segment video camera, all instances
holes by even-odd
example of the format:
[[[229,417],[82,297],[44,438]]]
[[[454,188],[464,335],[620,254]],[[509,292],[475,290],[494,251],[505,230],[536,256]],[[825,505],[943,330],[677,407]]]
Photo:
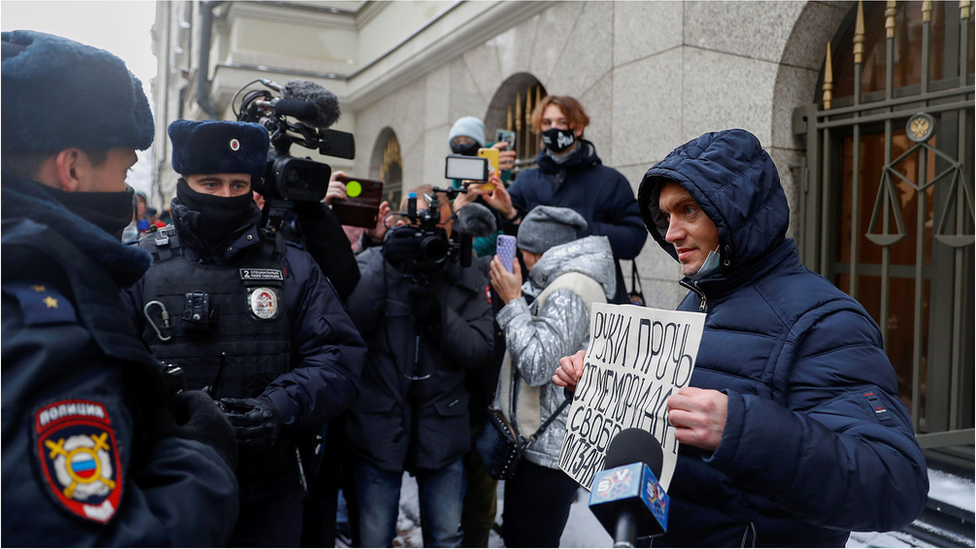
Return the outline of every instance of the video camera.
[[[262,221],[271,228],[279,229],[288,212],[294,211],[294,202],[320,202],[327,192],[331,171],[331,166],[306,158],[297,158],[289,155],[292,143],[311,150],[318,150],[320,154],[348,159],[355,158],[355,144],[353,134],[328,129],[341,115],[338,99],[334,93],[313,82],[297,80],[289,82],[284,86],[267,79],[259,79],[248,83],[238,90],[232,100],[232,108],[236,105],[238,96],[252,85],[259,83],[268,89],[252,89],[243,95],[239,110],[234,111],[238,121],[259,123],[269,131],[271,147],[268,164],[262,182],[253,185],[253,189],[263,195],[266,201]]]

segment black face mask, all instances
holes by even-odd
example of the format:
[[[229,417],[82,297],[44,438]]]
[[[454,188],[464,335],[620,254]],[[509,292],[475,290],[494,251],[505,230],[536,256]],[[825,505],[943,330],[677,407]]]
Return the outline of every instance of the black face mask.
[[[476,156],[479,148],[481,148],[479,144],[475,142],[471,144],[451,144],[452,153],[467,156]]]
[[[102,229],[120,241],[124,230],[132,221],[134,189],[127,185],[125,191],[119,192],[66,192],[60,189],[46,188],[52,195],[71,212]]]
[[[548,149],[555,153],[559,153],[564,151],[571,147],[576,141],[575,135],[571,129],[562,129],[552,128],[541,133],[543,143]]]
[[[203,243],[212,248],[219,245],[234,232],[241,228],[260,212],[254,203],[250,192],[236,197],[223,197],[197,192],[190,188],[184,179],[180,178],[177,187],[177,201],[196,214],[188,220],[195,236]]]

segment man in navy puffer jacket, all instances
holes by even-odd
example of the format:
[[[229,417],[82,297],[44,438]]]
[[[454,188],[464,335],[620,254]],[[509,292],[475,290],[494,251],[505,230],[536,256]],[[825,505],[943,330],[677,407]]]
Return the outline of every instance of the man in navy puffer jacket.
[[[925,461],[913,434],[910,415],[898,397],[895,373],[884,351],[879,329],[859,303],[801,264],[794,241],[786,237],[790,210],[775,167],[755,136],[741,129],[707,134],[680,147],[646,172],[637,195],[643,219],[654,239],[682,264],[682,285],[691,290],[678,309],[708,314],[691,383],[669,399],[669,420],[681,445],[669,493],[672,502],[667,535],[655,541],[655,546],[845,546],[851,530],[882,531],[902,528],[917,516],[926,502],[928,485]]]

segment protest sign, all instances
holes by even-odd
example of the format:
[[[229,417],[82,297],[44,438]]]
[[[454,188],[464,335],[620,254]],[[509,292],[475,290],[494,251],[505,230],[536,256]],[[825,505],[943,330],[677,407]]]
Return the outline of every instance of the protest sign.
[[[650,432],[661,443],[664,458],[660,482],[666,489],[669,485],[677,458],[678,443],[666,418],[668,397],[689,383],[696,359],[706,316],[701,313],[670,311],[626,305],[595,304],[591,311],[589,345],[567,420],[567,426],[559,461],[560,468],[584,487],[590,490],[594,474],[602,470],[608,446],[613,437],[622,430],[634,427]]]

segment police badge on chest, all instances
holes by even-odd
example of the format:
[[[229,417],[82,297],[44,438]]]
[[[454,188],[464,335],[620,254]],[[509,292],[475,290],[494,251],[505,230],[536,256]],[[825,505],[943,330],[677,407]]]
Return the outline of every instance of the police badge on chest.
[[[247,303],[248,309],[253,318],[260,320],[273,320],[278,316],[280,295],[278,290],[270,286],[280,286],[284,278],[282,271],[275,269],[241,268],[240,273],[241,279],[247,287]]]
[[[247,301],[250,313],[256,318],[262,320],[270,320],[276,318],[278,311],[278,303],[279,297],[276,291],[269,287],[258,287],[249,289]]]

